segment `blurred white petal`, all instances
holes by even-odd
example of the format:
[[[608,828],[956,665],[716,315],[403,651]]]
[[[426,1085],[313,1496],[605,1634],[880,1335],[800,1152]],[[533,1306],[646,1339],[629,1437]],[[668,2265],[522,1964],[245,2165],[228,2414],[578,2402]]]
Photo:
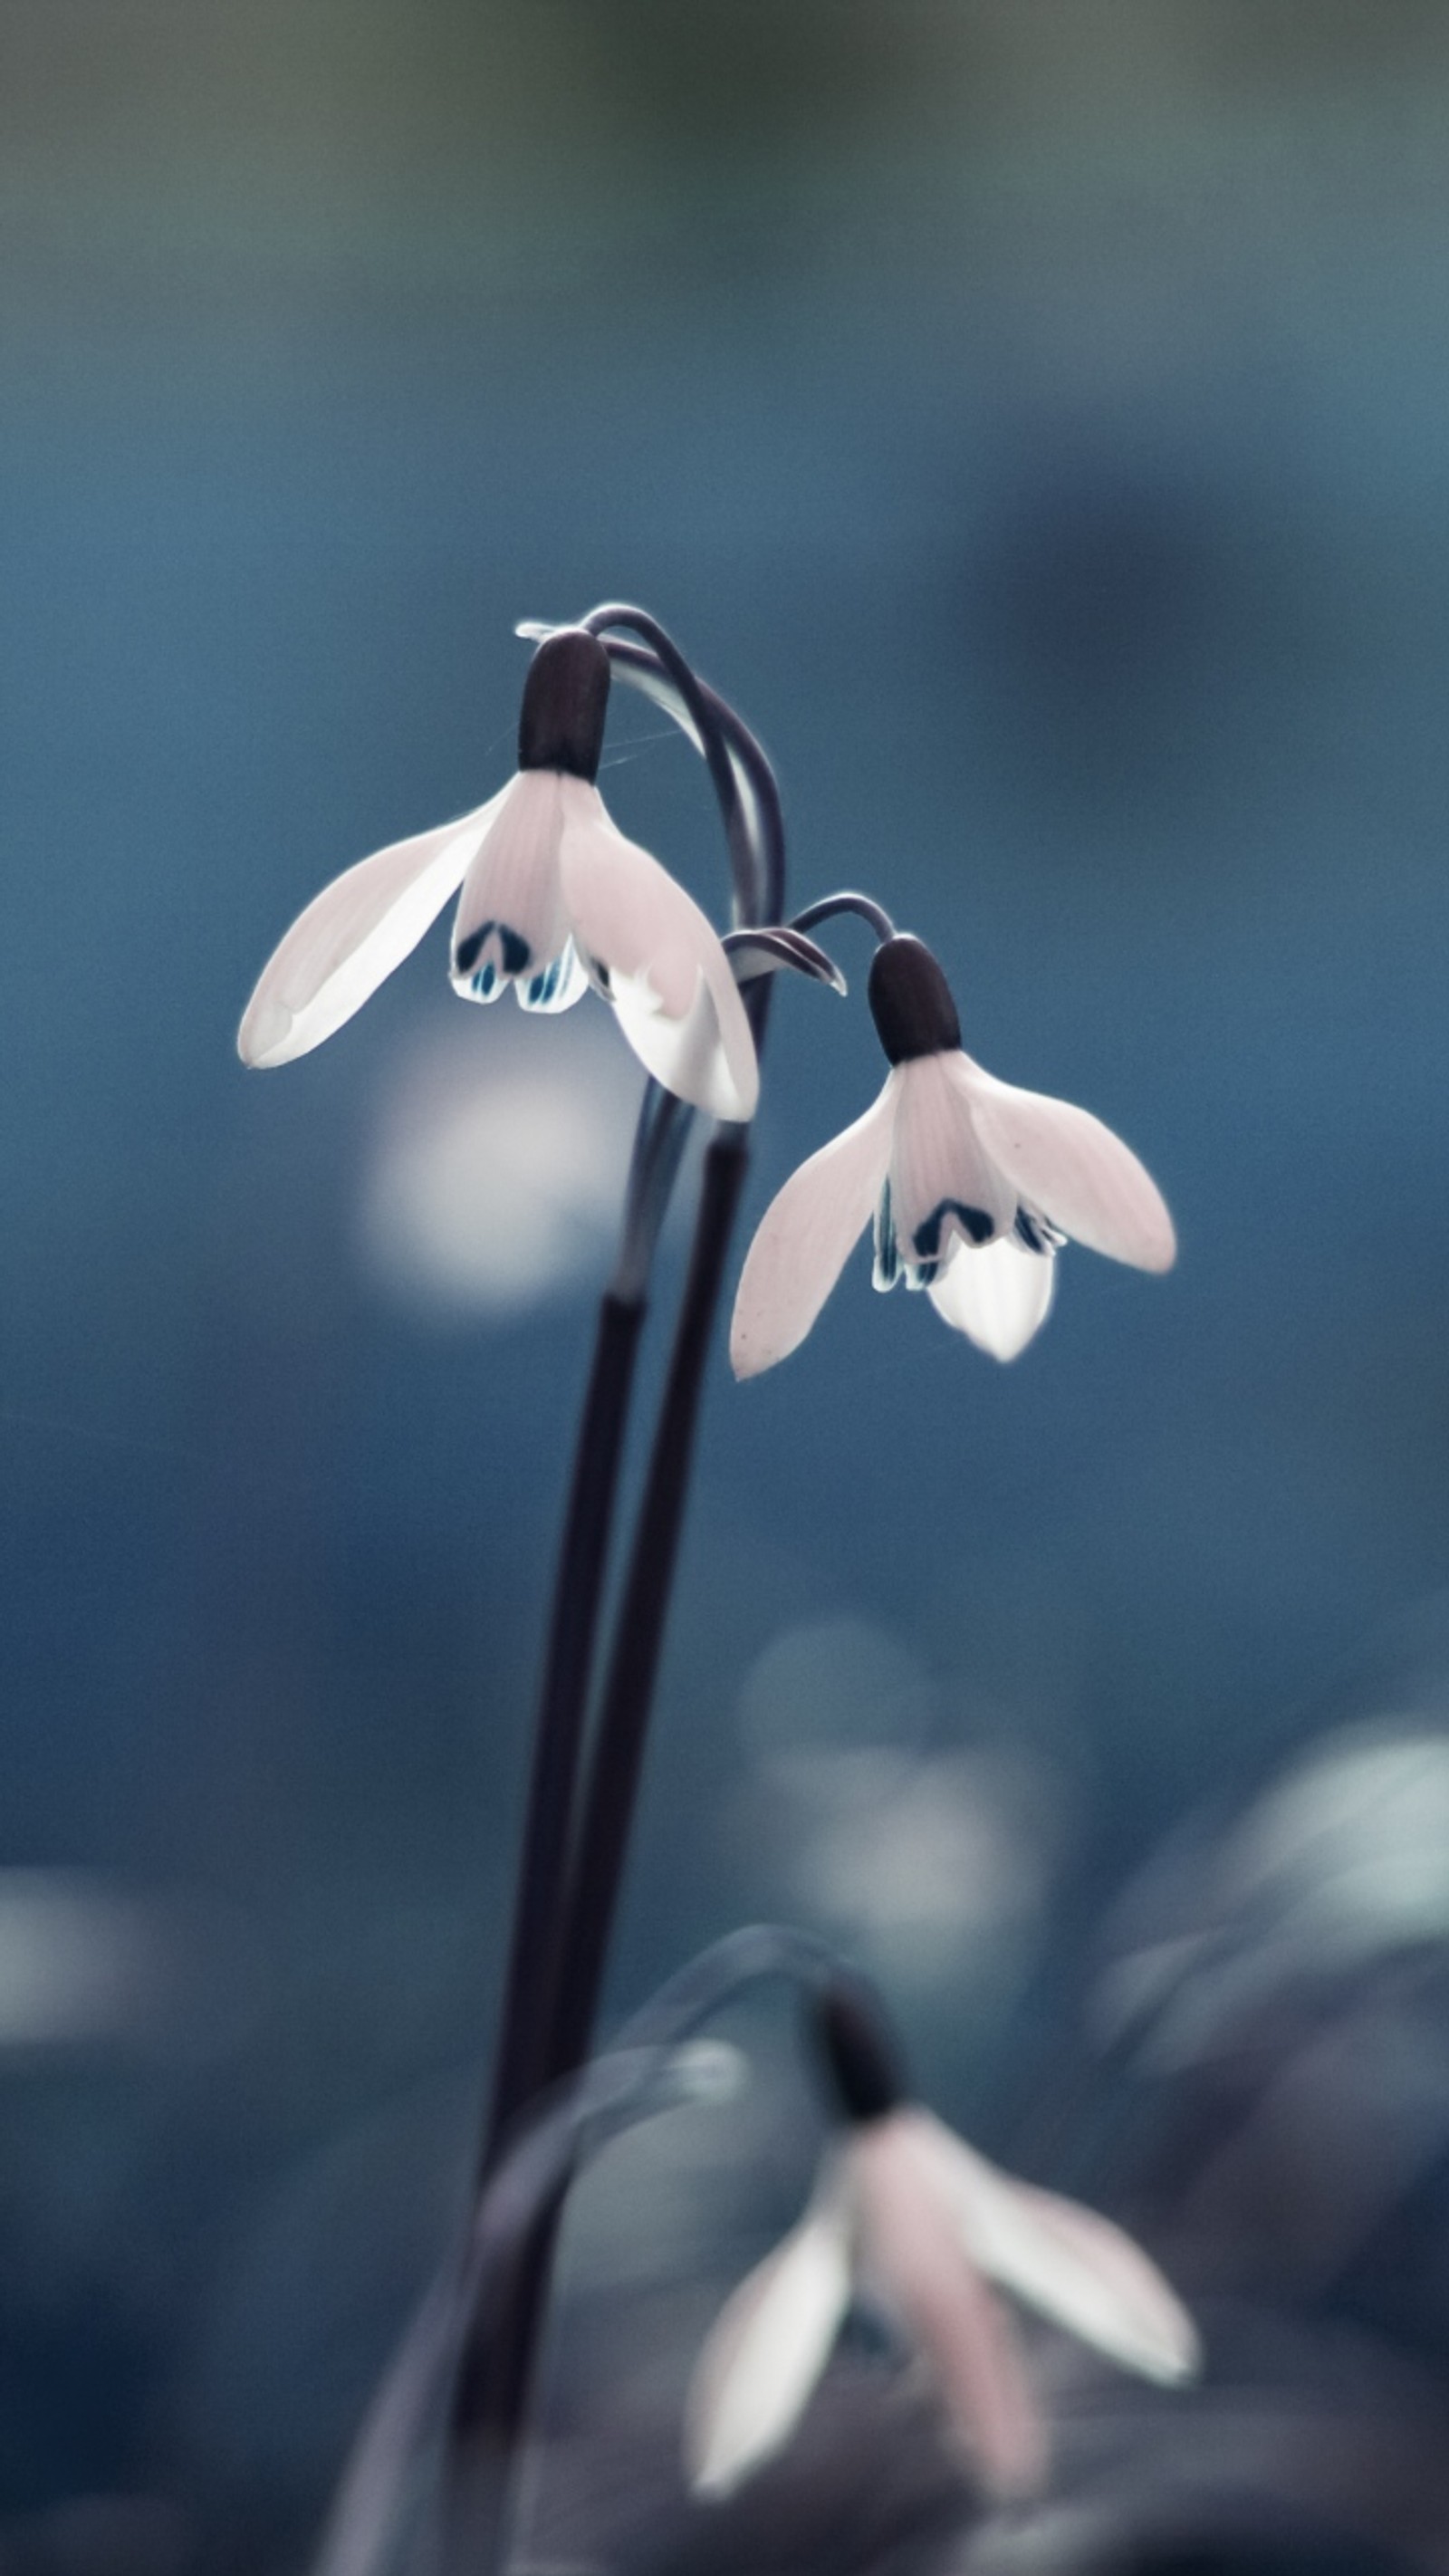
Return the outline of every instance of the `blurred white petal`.
[[[931,2161],[920,2152],[917,2126],[927,2115],[904,2109],[859,2130],[850,2152],[860,2207],[862,2240],[870,2272],[929,2361],[951,2423],[991,2491],[1004,2498],[1023,2495],[1038,2485],[1046,2464],[1046,2435],[1018,2354],[1014,2332],[953,2224],[952,2208],[936,2186]]]
[[[786,2443],[824,2369],[849,2302],[851,2277],[851,2217],[838,2169],[827,2178],[803,2221],[731,2296],[706,2341],[692,2377],[685,2413],[685,2461],[691,2485],[700,2496],[724,2497]]]
[[[1003,1083],[963,1056],[950,1057],[955,1079],[970,1105],[981,1143],[1019,1193],[1060,1229],[1093,1250],[1150,1271],[1166,1271],[1175,1259],[1176,1243],[1171,1217],[1154,1182],[1135,1154],[1102,1122],[1081,1107]]]
[[[736,1295],[729,1350],[736,1376],[747,1378],[785,1358],[805,1338],[836,1281],[850,1251],[870,1220],[889,1163],[900,1082],[900,1071],[892,1072],[873,1108],[799,1167],[772,1201],[752,1241]]]
[[[1158,2269],[1125,2232],[1081,2205],[1015,2180],[994,2167],[923,2110],[910,2113],[920,2153],[955,2209],[968,2252],[984,2272],[1026,2304],[1125,2368],[1169,2385],[1192,2376],[1200,2361],[1198,2339],[1190,2317]]]
[[[979,1249],[960,1243],[940,1276],[928,1288],[931,1303],[946,1322],[967,1335],[980,1348],[1004,1363],[1016,1358],[1044,1323],[1052,1302],[1055,1277],[1055,1256],[1026,1250],[1008,1236]]]
[[[308,1053],[348,1020],[415,947],[456,889],[500,799],[496,798],[457,821],[394,844],[357,863],[318,894],[289,929],[263,971],[241,1022],[237,1048],[244,1062],[258,1069],[280,1065]]]
[[[1275,1937],[1288,1933],[1342,1957],[1366,1954],[1395,1942],[1442,1938],[1449,1927],[1449,1742],[1415,1720],[1347,1727],[1332,1734],[1260,1799],[1227,1848],[1224,1871],[1228,1901],[1234,1905],[1271,1898],[1278,1910]]]

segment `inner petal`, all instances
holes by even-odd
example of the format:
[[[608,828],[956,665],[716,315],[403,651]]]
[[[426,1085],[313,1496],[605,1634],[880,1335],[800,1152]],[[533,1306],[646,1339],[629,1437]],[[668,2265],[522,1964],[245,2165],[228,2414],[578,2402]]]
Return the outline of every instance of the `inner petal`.
[[[998,1360],[1011,1361],[1025,1348],[1045,1320],[1052,1302],[1056,1266],[1053,1250],[1029,1251],[1014,1232],[977,1251],[960,1245],[929,1288],[931,1303],[944,1320]]]
[[[505,983],[527,975],[536,984],[563,955],[569,936],[560,889],[558,851],[562,826],[561,781],[554,772],[522,771],[506,792],[494,820],[471,863],[462,888],[453,932],[451,978],[456,991],[482,1001],[494,999]]]
[[[571,1007],[588,988],[588,977],[570,936],[559,954],[515,984],[516,997],[524,1009],[538,1013],[557,1014]]]
[[[976,1137],[968,1103],[951,1077],[949,1056],[943,1054],[913,1060],[900,1068],[903,1077],[889,1181],[897,1251],[911,1286],[929,1286],[957,1240],[978,1249],[1013,1227],[1018,1198]]]

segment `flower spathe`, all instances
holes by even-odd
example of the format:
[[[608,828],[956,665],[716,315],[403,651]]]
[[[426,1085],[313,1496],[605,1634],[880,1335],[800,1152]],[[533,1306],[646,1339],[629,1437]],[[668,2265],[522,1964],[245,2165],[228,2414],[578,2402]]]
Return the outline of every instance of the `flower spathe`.
[[[998,2287],[1123,2368],[1168,2386],[1193,2375],[1201,2357],[1193,2322],[1155,2265],[1121,2229],[1079,2204],[1015,2180],[982,2158],[924,2109],[902,2097],[872,2033],[854,2005],[827,2007],[825,2036],[848,2125],[845,2141],[828,2151],[804,2218],[727,2301],[699,2356],[686,2405],[685,2461],[692,2488],[700,2496],[724,2498],[785,2445],[817,2386],[858,2286],[879,2298],[929,2368],[948,2424],[983,2486],[1002,2499],[1031,2492],[1047,2467],[1046,2433]]]
[[[1044,1322],[1052,1301],[1057,1251],[1067,1238],[1146,1271],[1166,1271],[1177,1251],[1171,1217],[1149,1173],[1121,1140],[1083,1108],[999,1081],[963,1052],[955,1008],[938,964],[920,941],[902,934],[881,943],[872,967],[869,998],[892,1069],[874,1107],[797,1169],[767,1210],[751,1245],[736,1297],[730,1353],[737,1376],[753,1376],[787,1356],[809,1332],[857,1239],[875,1215],[875,1285],[887,1290],[901,1277],[926,1292],[942,1318],[1000,1361],[1015,1358]]]
[[[307,1053],[342,1026],[413,949],[454,894],[459,896],[449,968],[455,992],[491,1002],[511,983],[524,1008],[552,1013],[568,1008],[591,984],[609,1001],[633,1050],[661,1086],[715,1117],[743,1120],[754,1114],[759,1076],[751,1033],[728,957],[704,913],[653,857],[617,831],[595,784],[608,684],[608,657],[592,634],[565,629],[538,647],[525,689],[517,774],[497,795],[457,821],[391,845],[355,865],[320,893],[293,924],[264,970],[240,1026],[238,1052],[251,1067],[272,1067]]]

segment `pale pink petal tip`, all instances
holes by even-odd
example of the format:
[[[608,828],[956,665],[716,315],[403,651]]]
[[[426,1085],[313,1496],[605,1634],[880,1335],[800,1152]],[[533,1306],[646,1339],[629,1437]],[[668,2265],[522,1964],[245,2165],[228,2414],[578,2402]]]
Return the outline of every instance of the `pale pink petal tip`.
[[[999,2499],[1024,2497],[1040,2485],[1047,2464],[1047,2434],[1020,2357],[1014,2328],[961,2238],[951,2197],[940,2188],[933,2122],[909,2106],[863,2130],[853,2149],[864,2251],[871,2276],[930,2366],[951,2430],[984,2487]]]
[[[1057,2196],[1018,2184],[1016,2217],[1020,2231],[1009,2249],[998,2243],[999,2278],[1056,2322],[1118,2364],[1163,2385],[1179,2385],[1196,2375],[1201,2365],[1201,2346],[1194,2323],[1158,2268],[1130,2236],[1097,2213]],[[1037,2242],[1028,2249],[1023,2238],[1030,2228]]]

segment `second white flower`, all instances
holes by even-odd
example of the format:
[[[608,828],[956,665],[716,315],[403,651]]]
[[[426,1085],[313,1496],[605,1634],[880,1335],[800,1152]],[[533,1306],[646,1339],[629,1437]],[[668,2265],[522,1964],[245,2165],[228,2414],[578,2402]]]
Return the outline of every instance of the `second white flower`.
[[[1014,1359],[1044,1322],[1052,1301],[1056,1253],[1067,1238],[1146,1271],[1166,1271],[1176,1256],[1175,1230],[1161,1194],[1136,1155],[1102,1122],[1080,1107],[999,1081],[962,1051],[956,1008],[937,961],[919,940],[902,934],[882,942],[871,967],[870,1004],[892,1069],[874,1107],[798,1169],[770,1205],[751,1245],[737,1293],[730,1352],[737,1376],[753,1376],[787,1356],[809,1332],[861,1232],[876,1217],[875,1285],[886,1290],[902,1277],[927,1293],[942,1318],[1000,1361]]]

